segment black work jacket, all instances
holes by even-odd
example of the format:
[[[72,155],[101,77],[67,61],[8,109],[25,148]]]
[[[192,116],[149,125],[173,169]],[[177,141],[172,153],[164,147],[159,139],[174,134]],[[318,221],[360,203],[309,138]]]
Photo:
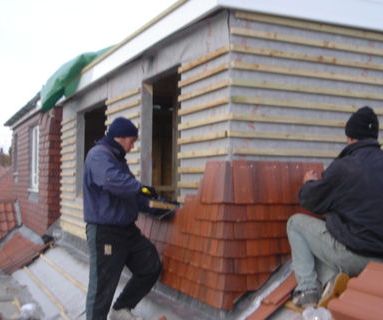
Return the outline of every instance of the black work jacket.
[[[362,255],[383,257],[383,152],[375,139],[366,139],[347,146],[323,173],[320,180],[306,182],[300,190],[300,202],[303,207],[317,214],[325,214],[327,228],[334,238],[351,250]]]

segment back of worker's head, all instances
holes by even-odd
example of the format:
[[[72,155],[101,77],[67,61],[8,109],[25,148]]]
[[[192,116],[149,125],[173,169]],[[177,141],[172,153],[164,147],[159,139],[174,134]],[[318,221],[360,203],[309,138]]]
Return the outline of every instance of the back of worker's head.
[[[138,135],[138,131],[137,127],[133,124],[133,122],[126,118],[122,117],[117,117],[119,118],[114,119],[110,126],[108,130],[107,135],[109,138],[128,137],[137,137]]]
[[[376,139],[378,138],[379,128],[379,122],[378,118],[373,109],[367,106],[364,106],[351,115],[349,119],[346,124],[345,131],[346,136],[353,139],[360,140],[371,138]]]

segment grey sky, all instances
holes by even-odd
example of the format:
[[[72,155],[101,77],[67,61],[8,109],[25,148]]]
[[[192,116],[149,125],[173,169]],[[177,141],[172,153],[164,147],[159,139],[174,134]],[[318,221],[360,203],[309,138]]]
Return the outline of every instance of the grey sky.
[[[68,0],[64,1],[50,0],[0,0],[0,88],[1,96],[0,119],[0,145],[7,153],[11,140],[11,131],[3,125],[9,118],[29,101],[39,90],[52,73],[64,63],[81,53],[89,51],[95,51],[121,41],[148,21],[171,5],[176,0],[141,0],[137,1],[121,0]]]

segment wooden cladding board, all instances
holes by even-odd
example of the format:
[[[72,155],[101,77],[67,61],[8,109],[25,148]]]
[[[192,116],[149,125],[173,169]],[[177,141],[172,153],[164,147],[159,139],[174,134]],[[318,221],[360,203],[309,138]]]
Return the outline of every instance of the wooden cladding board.
[[[383,116],[381,104],[383,100],[383,34],[381,33],[269,15],[245,12],[234,12],[229,28],[232,35],[230,44],[184,63],[178,70],[181,75],[179,100],[180,105],[177,143],[179,147],[178,158],[180,162],[178,172],[181,176],[179,186],[188,190],[196,185],[188,181],[200,175],[204,168],[202,164],[215,156],[265,157],[274,159],[283,158],[308,158],[327,161],[336,156],[341,145],[345,143],[344,126],[350,114],[363,105],[372,105],[379,117]],[[221,59],[229,53],[229,60]],[[263,143],[252,143],[253,139]]]

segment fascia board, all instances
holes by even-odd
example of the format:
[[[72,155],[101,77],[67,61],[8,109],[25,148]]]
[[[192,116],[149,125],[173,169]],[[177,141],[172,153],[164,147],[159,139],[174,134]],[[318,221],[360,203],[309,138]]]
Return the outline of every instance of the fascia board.
[[[82,74],[77,92],[112,72],[124,64],[132,60],[146,50],[152,47],[157,43],[169,36],[199,20],[217,9],[217,0],[189,0],[180,7],[170,13],[136,36],[113,52],[104,59],[100,61]]]
[[[383,31],[383,0],[299,0],[217,0],[219,6],[228,8],[245,10],[259,12],[269,14],[315,21],[345,26],[379,31]]]

